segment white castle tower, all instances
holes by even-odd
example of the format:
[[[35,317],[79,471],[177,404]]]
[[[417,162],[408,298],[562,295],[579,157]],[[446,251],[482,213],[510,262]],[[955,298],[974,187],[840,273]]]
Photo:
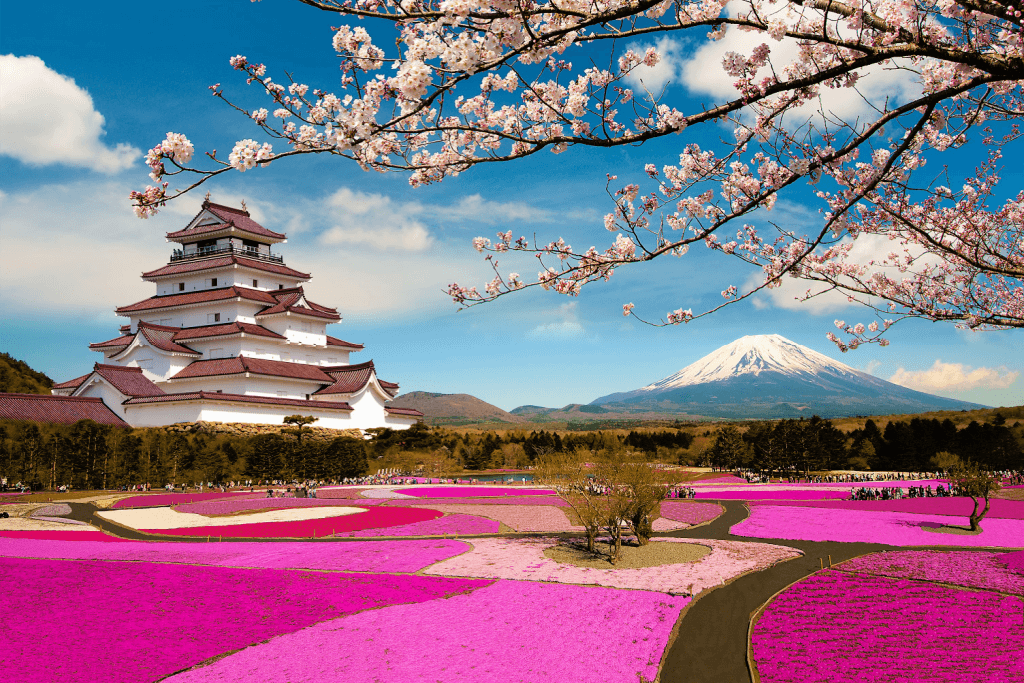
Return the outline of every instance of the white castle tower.
[[[301,286],[311,275],[289,268],[271,246],[287,241],[285,235],[267,229],[253,221],[247,210],[218,205],[205,200],[201,212],[182,230],[166,234],[168,241],[180,244],[166,266],[142,274],[142,278],[157,285],[154,297],[115,309],[117,314],[128,319],[117,338],[89,345],[105,357],[89,374],[54,386],[52,394],[101,398],[110,409],[132,426],[156,426],[195,421],[281,424],[285,415],[298,414],[317,416],[316,426],[341,429],[383,427],[406,429],[423,416],[418,411],[388,406],[399,385],[378,379],[372,361],[351,365],[348,356],[364,347],[327,335],[326,326],[342,321],[336,309],[308,301]]]

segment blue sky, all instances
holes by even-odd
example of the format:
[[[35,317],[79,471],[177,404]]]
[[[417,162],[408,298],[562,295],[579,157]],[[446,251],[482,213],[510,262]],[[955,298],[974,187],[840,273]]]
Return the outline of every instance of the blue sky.
[[[411,390],[470,393],[508,410],[524,403],[551,406],[579,403],[656,381],[744,334],[779,334],[887,380],[895,377],[912,388],[991,405],[1024,404],[1022,331],[970,333],[945,325],[910,320],[894,328],[889,348],[868,347],[843,355],[825,339],[834,319],[870,322],[869,313],[838,300],[797,305],[790,290],[735,306],[684,327],[654,328],[621,316],[621,304],[633,302],[638,313],[655,320],[674,308],[702,309],[717,303],[725,286],[745,283],[752,273],[736,261],[695,249],[685,257],[617,271],[611,282],[587,287],[577,299],[535,290],[459,312],[443,291],[448,282],[483,285],[490,274],[470,239],[507,229],[546,241],[562,236],[575,247],[607,246],[602,217],[612,206],[604,190],[606,173],[636,177],[645,163],[672,164],[689,135],[702,143],[727,132],[707,127],[647,147],[545,154],[511,165],[486,164],[436,186],[413,190],[401,174],[367,173],[341,160],[321,157],[279,161],[268,168],[222,175],[206,185],[214,201],[236,205],[242,198],[265,227],[289,233],[289,241],[277,249],[291,266],[314,274],[306,289],[312,300],[338,307],[345,320],[330,333],[367,346],[352,362],[374,359],[381,376]],[[165,263],[172,247],[162,236],[183,226],[197,209],[203,193],[182,199],[147,221],[134,218],[126,195],[150,182],[141,157],[169,131],[185,133],[200,153],[217,148],[223,158],[237,139],[259,136],[256,128],[209,94],[207,87],[216,82],[247,105],[266,106],[227,63],[237,53],[267,64],[274,79],[283,82],[285,69],[310,86],[337,91],[338,72],[329,29],[343,19],[285,0],[237,1],[159,4],[5,3],[0,23],[3,87],[0,134],[0,348],[60,381],[83,373],[101,358],[86,345],[113,337],[122,321],[112,309],[152,295],[154,285],[140,281],[139,274]],[[709,97],[721,92],[722,81],[706,66],[700,80],[693,76],[697,46],[667,45],[673,57],[659,74],[675,97]],[[813,208],[790,202],[777,207],[775,214],[798,227]],[[13,82],[28,90],[31,117],[9,95]],[[509,259],[508,269],[532,275],[537,264]],[[1020,189],[1020,174],[1004,181]]]

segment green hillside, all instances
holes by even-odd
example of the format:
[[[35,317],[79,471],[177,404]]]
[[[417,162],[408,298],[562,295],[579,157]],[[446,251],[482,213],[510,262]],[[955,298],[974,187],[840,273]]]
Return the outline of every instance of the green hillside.
[[[19,393],[49,394],[53,381],[45,374],[34,370],[24,362],[14,358],[5,352],[0,352],[0,392]]]

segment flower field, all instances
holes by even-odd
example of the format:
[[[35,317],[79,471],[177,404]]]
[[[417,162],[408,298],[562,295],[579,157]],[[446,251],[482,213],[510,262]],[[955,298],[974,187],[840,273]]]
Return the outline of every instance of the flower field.
[[[204,668],[179,674],[167,680],[176,683],[234,682],[259,680],[269,683],[304,683],[366,681],[402,683],[425,680],[434,683],[541,681],[565,683],[636,683],[639,674],[652,681],[674,624],[689,599],[654,593],[500,580],[490,586],[445,599],[394,606],[324,622],[237,652]]]
[[[132,495],[92,515],[150,535],[138,542],[95,529],[77,507],[59,503],[11,506],[12,518],[0,520],[0,559],[7,601],[0,615],[0,680],[251,682],[606,683],[687,680],[678,672],[666,672],[677,631],[681,637],[695,601],[712,592],[749,591],[762,572],[807,574],[819,556],[787,545],[786,540],[876,542],[899,546],[947,546],[956,550],[895,550],[862,555],[799,580],[770,601],[749,635],[746,609],[734,637],[750,647],[762,681],[1002,681],[1024,679],[1019,651],[1024,649],[1024,549],[1024,535],[1023,502],[996,500],[978,535],[937,533],[938,526],[964,523],[963,498],[845,501],[850,485],[739,485],[734,477],[694,484],[699,496],[750,501],[748,518],[729,529],[713,520],[745,510],[742,503],[666,498],[653,522],[655,536],[646,547],[629,547],[617,566],[587,554],[563,536],[583,531],[572,523],[567,503],[548,489],[483,485],[388,485],[321,488],[315,498],[268,498],[261,492]],[[742,542],[728,534],[778,540]],[[726,621],[716,615],[712,631]]]
[[[1005,553],[959,551],[955,552],[931,551],[901,551],[889,553],[876,553],[851,559],[843,563],[839,568],[844,571],[863,574],[930,581],[1017,595],[1024,597],[1024,575],[1011,571],[1004,560]]]
[[[986,517],[982,523],[982,532],[976,535],[966,535],[938,533],[933,530],[947,524],[964,524],[966,520],[954,522],[947,516],[864,510],[835,509],[774,505],[752,505],[749,517],[731,528],[731,534],[756,538],[879,543],[897,546],[951,546],[1024,548],[1024,520]]]
[[[7,611],[53,615],[61,618],[21,620],[4,624],[4,671],[27,680],[150,682],[199,663],[209,658],[344,615],[400,603],[423,602],[482,587],[487,582],[412,576],[369,575],[114,562],[79,561],[75,562],[8,558],[4,568],[20,577],[4,590]],[[84,647],[75,633],[103,636],[96,647]],[[112,617],[116,618],[117,628],[110,628]]]
[[[787,682],[791,683],[901,681],[1011,681],[1024,679],[1024,660],[1018,655],[1024,648],[1021,599],[996,593],[960,590],[926,582],[824,570],[786,589],[768,604],[752,631],[753,658],[763,683]]]
[[[766,568],[778,562],[800,556],[800,551],[773,545],[711,540],[670,539],[656,540],[651,543],[674,542],[710,546],[712,552],[695,563],[673,564],[640,569],[589,569],[561,563],[544,556],[544,551],[556,545],[556,539],[511,539],[489,538],[469,540],[473,547],[471,551],[431,566],[425,572],[434,575],[527,580],[586,585],[590,584],[618,588],[690,595],[718,586],[744,573]]]

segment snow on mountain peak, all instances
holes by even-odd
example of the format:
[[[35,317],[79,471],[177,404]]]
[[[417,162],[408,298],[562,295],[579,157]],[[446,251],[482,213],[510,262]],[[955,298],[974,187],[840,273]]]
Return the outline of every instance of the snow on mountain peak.
[[[773,372],[792,377],[809,374],[814,375],[822,374],[861,375],[859,371],[813,350],[795,343],[777,334],[745,336],[720,348],[672,375],[643,388],[639,391],[657,391],[718,381],[748,374],[759,375],[763,372]]]

